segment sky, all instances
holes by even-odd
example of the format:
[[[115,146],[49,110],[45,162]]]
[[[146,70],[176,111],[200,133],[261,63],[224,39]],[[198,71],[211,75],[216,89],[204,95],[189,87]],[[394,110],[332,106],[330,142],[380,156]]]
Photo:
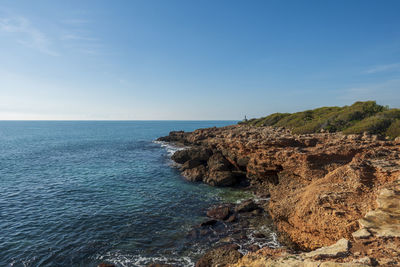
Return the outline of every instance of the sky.
[[[341,106],[364,100],[376,100],[379,104],[400,108],[400,1],[338,0],[315,1],[279,0],[272,1],[218,0],[149,0],[133,1],[71,0],[67,1],[41,0],[2,0],[0,4],[0,120],[238,120],[263,116],[276,112],[294,112],[324,106]]]

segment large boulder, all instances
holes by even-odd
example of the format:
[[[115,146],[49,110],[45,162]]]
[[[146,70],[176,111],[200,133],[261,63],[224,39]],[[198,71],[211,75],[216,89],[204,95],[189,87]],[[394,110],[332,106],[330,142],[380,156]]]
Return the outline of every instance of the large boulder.
[[[229,215],[229,213],[230,211],[228,206],[219,206],[211,208],[207,212],[207,216],[212,218],[222,220],[226,219]]]
[[[170,158],[176,162],[182,164],[189,160],[196,160],[202,162],[207,162],[207,161],[210,157],[212,155],[212,151],[208,149],[202,148],[191,148],[189,149],[181,150],[174,153],[172,157]]]
[[[207,176],[208,177],[203,178],[203,181],[208,184],[214,186],[229,186],[234,185],[238,182],[238,178],[236,174],[229,171],[210,171]]]
[[[239,247],[238,245],[234,244],[227,244],[229,245],[225,245],[212,249],[206,253],[197,261],[196,266],[197,267],[204,267],[225,266],[230,264],[234,264],[239,261],[239,260],[243,255],[238,251]]]
[[[198,166],[190,169],[188,169],[184,170],[182,174],[185,178],[186,180],[194,182],[201,181],[202,181],[204,176],[206,172],[206,170],[205,166],[201,165]]]
[[[203,162],[207,162],[207,160],[211,157],[212,153],[213,152],[209,149],[205,148],[196,148],[194,149],[190,149],[190,155],[192,159],[198,160]]]
[[[186,138],[190,133],[187,133],[183,131],[171,131],[168,136],[161,137],[157,139],[157,141],[170,142],[178,143],[183,144],[187,143]]]
[[[181,170],[183,171],[187,169],[192,169],[198,166],[203,164],[203,162],[199,160],[195,159],[191,159],[187,161],[181,166]]]
[[[211,171],[227,171],[231,169],[232,165],[221,153],[218,153],[214,154],[209,158],[207,163],[210,170]]]
[[[254,201],[250,199],[245,201],[244,201],[238,205],[235,209],[236,212],[249,212],[254,210],[258,208],[258,207],[254,202]]]
[[[186,150],[181,150],[177,151],[172,155],[171,159],[178,163],[182,164],[191,159],[190,157],[189,150],[184,149]]]

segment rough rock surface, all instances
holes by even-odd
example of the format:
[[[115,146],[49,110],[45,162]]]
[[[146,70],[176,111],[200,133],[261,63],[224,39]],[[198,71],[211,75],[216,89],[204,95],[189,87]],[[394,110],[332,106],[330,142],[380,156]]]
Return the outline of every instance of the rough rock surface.
[[[367,229],[363,228],[357,231],[352,233],[353,238],[356,239],[365,239],[370,237],[371,235],[371,234]]]
[[[236,212],[249,212],[254,210],[258,208],[256,204],[255,204],[253,200],[246,200],[239,204],[235,209]]]
[[[344,256],[348,254],[349,252],[349,242],[348,240],[343,238],[336,243],[330,246],[317,249],[306,254],[306,257],[331,258],[334,258]]]
[[[336,262],[328,260],[324,261],[317,260],[305,257],[301,254],[291,254],[286,251],[277,249],[263,248],[254,253],[250,253],[241,258],[237,263],[226,266],[235,267],[265,267],[269,266],[280,267],[346,267],[359,267],[370,266],[370,264],[365,262],[365,259],[363,259],[364,262],[358,261],[358,260],[350,262]]]
[[[207,216],[215,219],[222,220],[226,219],[229,215],[230,211],[228,206],[217,206],[219,207],[214,207],[208,210],[206,214],[207,214]]]
[[[382,237],[400,237],[400,180],[396,180],[393,184],[388,186],[381,191],[377,199],[378,208],[367,213],[364,218],[360,219],[359,222],[361,226],[367,228],[369,232],[374,232],[377,236]]]
[[[400,209],[398,205],[400,189],[395,181],[400,179],[400,141],[390,141],[370,135],[344,135],[340,133],[326,133],[294,135],[284,128],[258,127],[236,125],[219,128],[200,129],[190,133],[174,132],[164,138],[190,147],[186,153],[190,155],[198,153],[189,151],[205,150],[209,152],[207,160],[202,159],[202,164],[191,169],[186,169],[183,174],[187,179],[199,181],[218,186],[247,185],[262,197],[270,196],[269,211],[280,234],[281,240],[288,240],[296,249],[311,250],[332,245],[344,237],[352,243],[354,239],[352,234],[362,226],[375,233],[366,240],[371,243],[366,244],[364,239],[355,240],[350,250],[359,249],[360,257],[372,255],[387,259],[392,251],[388,249],[376,249],[387,241],[396,252],[399,236]],[[191,156],[185,161],[197,159]]]
[[[232,244],[227,244],[229,245],[225,245],[212,249],[206,253],[197,261],[196,266],[197,267],[208,267],[221,266],[225,266],[229,264],[233,264],[237,262],[243,255],[238,251],[239,247],[239,246]]]

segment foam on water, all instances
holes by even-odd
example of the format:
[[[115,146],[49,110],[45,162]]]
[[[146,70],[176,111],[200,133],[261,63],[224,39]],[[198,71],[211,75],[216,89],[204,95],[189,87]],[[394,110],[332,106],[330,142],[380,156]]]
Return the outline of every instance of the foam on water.
[[[167,152],[169,157],[170,157],[176,152],[182,150],[187,149],[187,147],[183,147],[174,145],[170,143],[162,141],[152,141],[156,144],[158,144],[165,149],[166,149]]]
[[[192,258],[183,256],[179,257],[180,256],[175,256],[169,257],[165,256],[153,257],[149,257],[138,255],[125,254],[118,252],[113,253],[109,253],[97,257],[97,260],[102,261],[109,262],[114,264],[118,266],[128,267],[133,266],[145,266],[150,263],[157,263],[170,264],[178,266],[186,266],[190,267],[196,265]]]

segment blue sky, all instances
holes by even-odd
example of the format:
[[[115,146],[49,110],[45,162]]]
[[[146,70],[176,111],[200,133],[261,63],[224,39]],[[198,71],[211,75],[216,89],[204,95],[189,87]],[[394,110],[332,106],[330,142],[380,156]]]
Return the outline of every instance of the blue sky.
[[[292,112],[322,106],[337,106],[348,105],[358,100],[375,100],[381,104],[400,108],[400,1],[337,0],[325,1],[267,1],[221,0],[203,1],[146,0],[138,1],[59,1],[49,0],[25,1],[3,0],[0,5],[0,119],[77,119],[81,120],[102,119],[109,120],[176,119],[181,120],[202,119],[238,119],[263,116],[275,112]]]

